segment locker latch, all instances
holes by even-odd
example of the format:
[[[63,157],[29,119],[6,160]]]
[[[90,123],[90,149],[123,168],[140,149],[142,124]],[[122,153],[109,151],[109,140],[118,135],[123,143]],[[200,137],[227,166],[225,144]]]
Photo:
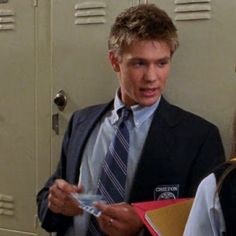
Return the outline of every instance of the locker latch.
[[[59,135],[59,114],[57,113],[55,114],[53,114],[52,117],[52,129],[55,131],[56,135]]]

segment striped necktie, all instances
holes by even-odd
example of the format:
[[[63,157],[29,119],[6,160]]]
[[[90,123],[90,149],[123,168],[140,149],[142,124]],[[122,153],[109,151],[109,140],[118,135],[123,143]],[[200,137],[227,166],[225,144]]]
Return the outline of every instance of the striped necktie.
[[[109,204],[118,203],[124,201],[125,195],[125,191],[127,170],[127,166],[129,146],[129,133],[127,128],[126,123],[130,114],[131,114],[131,110],[127,108],[122,108],[118,113],[118,115],[120,111],[121,114],[115,134],[108,149],[102,168],[100,177],[98,182],[98,186],[97,193],[98,194],[102,195],[104,200]],[[94,217],[91,217],[91,220],[89,224],[87,236],[98,236],[105,235],[100,232],[97,222]]]

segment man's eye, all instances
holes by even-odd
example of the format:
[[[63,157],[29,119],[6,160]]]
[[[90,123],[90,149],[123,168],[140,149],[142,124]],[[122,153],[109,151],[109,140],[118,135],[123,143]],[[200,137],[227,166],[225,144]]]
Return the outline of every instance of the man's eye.
[[[140,67],[144,65],[144,62],[140,61],[136,61],[131,64],[135,67]]]
[[[165,60],[166,61],[160,61],[158,64],[159,67],[163,67],[168,64],[169,64],[169,61]]]

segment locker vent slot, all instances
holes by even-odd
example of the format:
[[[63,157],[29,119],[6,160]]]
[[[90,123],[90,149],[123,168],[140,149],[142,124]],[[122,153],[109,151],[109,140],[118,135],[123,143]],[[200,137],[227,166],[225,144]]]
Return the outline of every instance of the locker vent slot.
[[[175,0],[175,4],[181,4],[196,3],[208,3],[212,0]]]
[[[211,11],[212,9],[210,4],[210,0],[175,0],[176,7],[175,10],[176,15],[175,18],[176,21],[181,21],[200,20],[206,20],[211,18]]]
[[[207,11],[211,11],[211,6],[209,5],[201,4],[203,5],[197,4],[190,4],[192,5],[181,6],[177,6],[175,10],[175,12],[196,12]]]
[[[0,9],[0,31],[11,30],[13,30],[15,27],[15,15],[14,11],[5,9]]]
[[[13,196],[10,195],[0,194],[0,215],[11,216],[15,215],[14,214],[14,200]]]
[[[76,4],[75,7],[75,23],[76,25],[93,24],[104,24],[106,21],[106,10],[105,12],[106,5],[104,2],[90,1],[89,2],[85,2]]]
[[[3,3],[7,3],[9,1],[7,0],[0,0],[0,4]]]

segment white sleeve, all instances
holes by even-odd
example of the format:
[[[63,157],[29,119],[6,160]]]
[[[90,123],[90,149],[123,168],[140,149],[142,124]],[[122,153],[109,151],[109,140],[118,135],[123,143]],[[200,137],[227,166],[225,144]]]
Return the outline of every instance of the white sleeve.
[[[201,235],[208,236],[221,236],[225,229],[225,225],[221,208],[218,195],[216,192],[216,181],[215,176],[213,173],[203,179],[198,188],[193,204],[192,208],[189,215],[183,236],[197,236]]]

